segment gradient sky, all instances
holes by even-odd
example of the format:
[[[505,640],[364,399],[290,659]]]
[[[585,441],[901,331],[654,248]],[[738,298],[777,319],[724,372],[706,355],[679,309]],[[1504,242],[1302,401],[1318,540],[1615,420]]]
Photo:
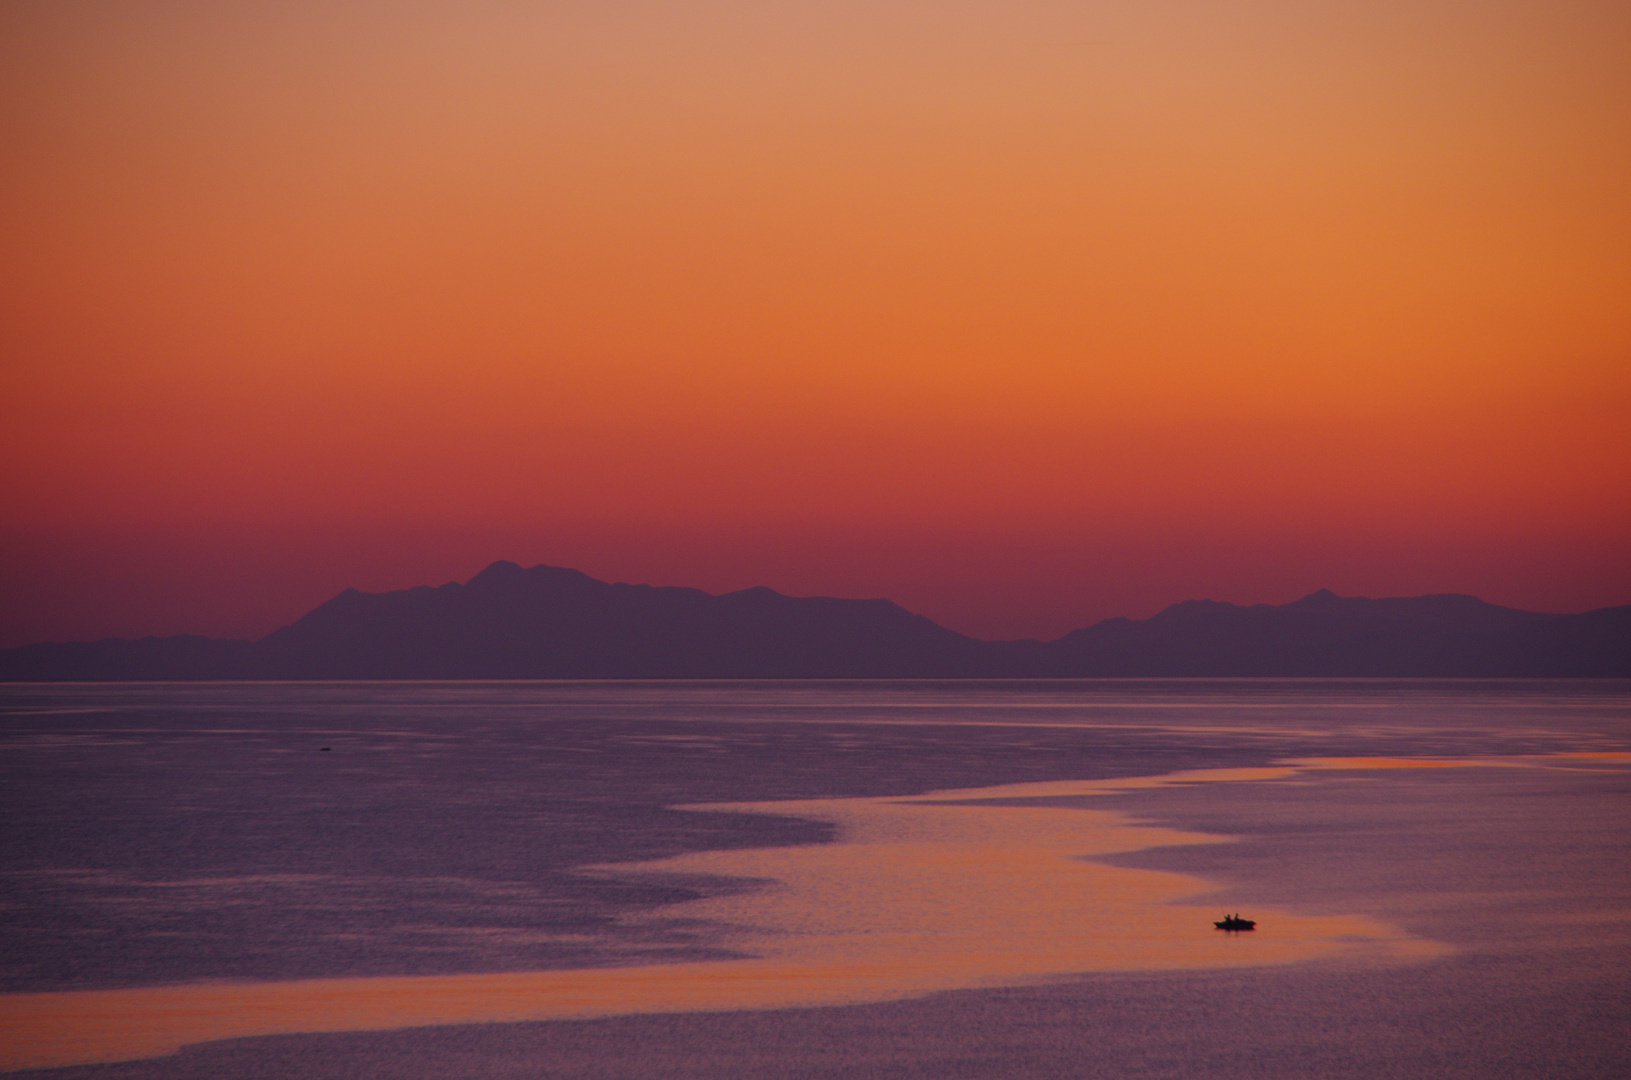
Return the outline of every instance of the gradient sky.
[[[0,8],[0,642],[182,632],[262,634],[349,585],[372,590],[465,578],[495,558],[573,565],[605,579],[889,598],[978,636],[1054,635],[1112,614],[1142,616],[1186,598],[1281,602],[1318,588],[1369,595],[1456,591],[1546,611],[1631,603],[1631,7],[1622,1],[1144,0],[1135,3],[690,0],[683,2],[11,2]]]

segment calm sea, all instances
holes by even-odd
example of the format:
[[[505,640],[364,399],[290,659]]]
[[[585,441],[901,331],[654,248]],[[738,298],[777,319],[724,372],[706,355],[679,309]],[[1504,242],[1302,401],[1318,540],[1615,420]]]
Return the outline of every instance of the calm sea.
[[[141,1002],[81,992],[209,985],[228,996],[250,986],[340,979],[353,997],[378,984],[426,1001],[454,984],[435,977],[529,972],[678,971],[675,1004],[620,1012],[615,995],[580,1018],[491,1023],[357,1019],[358,1029],[262,1035],[191,1044],[175,1053],[80,1064],[28,1074],[68,1078],[903,1077],[1631,1077],[1631,684],[1621,682],[1181,681],[1078,682],[108,684],[0,686],[0,1015],[15,1049],[32,1037],[33,1009],[95,1043],[101,1002]],[[711,1007],[705,990],[688,999],[686,972],[730,972],[796,938],[806,969],[830,939],[858,974],[838,1005]],[[1077,976],[1040,969],[1034,896],[1048,893],[1048,919],[1061,916],[1055,894],[1082,898],[1071,940],[1116,942],[1174,919],[1198,927]],[[868,850],[857,842],[905,797],[954,790],[914,819]],[[1258,915],[1260,930],[1227,943],[1189,908]],[[1044,849],[1092,840],[1074,821],[1117,840],[1073,864]],[[830,900],[797,883],[797,873],[836,883]],[[1283,932],[1291,924],[1318,928],[1318,949]],[[618,869],[663,860],[666,873]]]

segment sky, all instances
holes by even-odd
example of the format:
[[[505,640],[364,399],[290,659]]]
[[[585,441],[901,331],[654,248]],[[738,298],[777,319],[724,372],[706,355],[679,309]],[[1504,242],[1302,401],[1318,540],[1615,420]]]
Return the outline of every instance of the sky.
[[[573,2],[11,0],[0,14],[0,644],[186,632],[257,637],[349,586],[374,590],[465,579],[495,559],[573,566],[607,580],[888,598],[977,637],[1051,637],[1111,615],[1143,617],[1185,598],[1281,603],[1322,587],[1350,596],[1462,592],[1531,610],[1574,611],[1631,601],[1631,7],[1618,0],[1150,0],[1092,3],[1045,0],[616,0]]]

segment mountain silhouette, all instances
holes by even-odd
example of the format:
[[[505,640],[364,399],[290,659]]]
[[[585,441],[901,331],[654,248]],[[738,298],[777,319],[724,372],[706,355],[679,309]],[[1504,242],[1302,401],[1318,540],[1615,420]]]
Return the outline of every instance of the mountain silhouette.
[[[466,582],[369,595],[350,589],[258,643],[274,678],[618,678],[885,677],[898,673],[952,676],[977,659],[982,644],[886,601],[788,597],[762,587],[715,596],[697,589],[604,583],[575,570],[497,562]]]
[[[1045,645],[1049,668],[1080,676],[1598,677],[1631,676],[1631,605],[1572,615],[1541,614],[1492,605],[1471,596],[1451,594],[1385,599],[1343,598],[1322,589],[1291,603],[1278,606],[1191,601],[1173,605],[1147,620],[1109,619]]]
[[[32,645],[0,651],[0,680],[386,679],[1148,677],[1190,676],[1469,677],[1631,677],[1631,605],[1568,615],[1532,613],[1457,595],[1380,599],[1344,598],[1323,590],[1286,605],[1238,605],[1208,601],[1179,602],[1147,620],[1109,619],[1050,641],[987,642],[959,634],[884,599],[792,598],[763,587],[716,595],[689,588],[605,583],[572,569],[496,562],[466,582],[372,594],[348,589],[296,621],[257,641],[226,641],[193,636]]]

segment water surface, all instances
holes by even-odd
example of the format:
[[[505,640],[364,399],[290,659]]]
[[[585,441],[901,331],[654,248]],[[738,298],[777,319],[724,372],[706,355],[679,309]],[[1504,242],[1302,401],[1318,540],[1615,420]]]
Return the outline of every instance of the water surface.
[[[5,850],[0,1019],[53,995],[116,991],[151,1003],[210,982],[217,1002],[231,989],[326,1018],[201,1036],[643,1012],[672,1015],[241,1039],[142,1061],[61,1070],[61,1075],[562,1075],[769,1075],[1307,1075],[1385,1075],[1398,1068],[1452,1075],[1620,1075],[1631,925],[1627,686],[1597,683],[1180,682],[1109,683],[377,684],[5,687]],[[1244,950],[1209,928],[1224,907],[1268,916]],[[1265,994],[1276,1004],[1243,1032],[1222,1018]],[[507,1009],[446,1007],[497,988]],[[1211,782],[1139,782],[1184,770],[1206,770]],[[838,1004],[749,1015],[737,1009]],[[420,979],[444,979],[441,1005]]]

